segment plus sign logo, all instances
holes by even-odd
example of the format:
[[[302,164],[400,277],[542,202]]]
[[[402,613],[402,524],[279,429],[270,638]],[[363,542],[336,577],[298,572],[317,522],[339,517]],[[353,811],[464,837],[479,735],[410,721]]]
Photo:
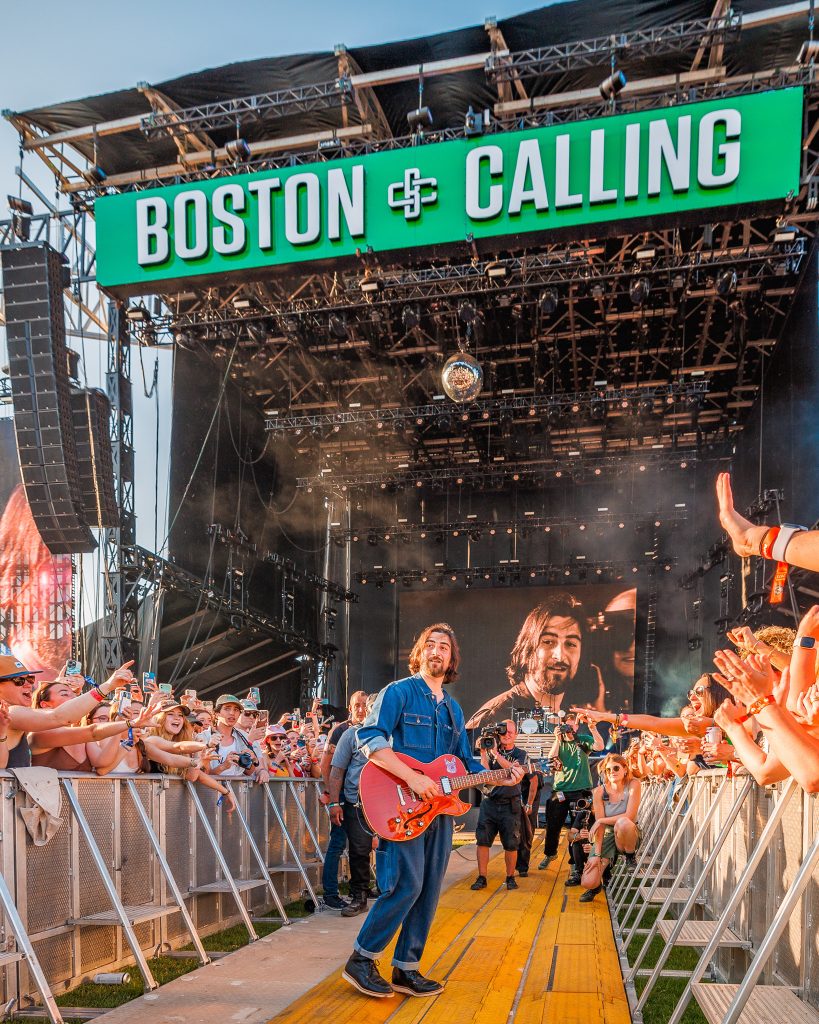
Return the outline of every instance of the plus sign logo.
[[[403,209],[405,220],[410,221],[420,218],[423,205],[435,203],[438,197],[437,179],[433,177],[422,177],[419,168],[409,168],[405,170],[403,181],[397,181],[388,186],[388,205],[394,209]]]

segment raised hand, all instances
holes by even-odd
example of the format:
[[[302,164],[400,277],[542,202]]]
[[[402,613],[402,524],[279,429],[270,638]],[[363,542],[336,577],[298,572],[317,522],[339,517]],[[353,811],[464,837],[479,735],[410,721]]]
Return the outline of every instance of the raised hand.
[[[731,650],[715,651],[714,661],[719,671],[715,676],[718,682],[747,707],[760,698],[771,694],[775,688],[774,675],[769,658],[765,656],[750,655],[743,661]]]
[[[108,688],[103,692],[109,694],[115,690],[124,688],[131,685],[136,681],[134,675],[130,670],[135,661],[132,660],[125,663],[113,672],[104,685]]]
[[[725,699],[716,711],[714,717],[715,723],[724,731],[728,731],[729,727],[734,724],[738,724],[740,718],[743,714],[743,709],[731,700]]]
[[[806,691],[798,695],[796,712],[805,724],[809,726],[819,725],[819,683],[816,683]]]
[[[753,524],[738,513],[734,507],[734,502],[731,485],[730,474],[726,472],[718,474],[716,488],[719,511],[719,521],[731,540],[735,552],[739,555],[745,557],[758,553],[750,537],[750,531],[754,528]]]

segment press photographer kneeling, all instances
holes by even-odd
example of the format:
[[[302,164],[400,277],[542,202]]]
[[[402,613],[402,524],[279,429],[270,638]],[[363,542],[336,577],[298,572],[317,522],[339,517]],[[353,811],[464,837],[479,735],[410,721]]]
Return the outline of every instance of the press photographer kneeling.
[[[502,784],[488,789],[481,802],[476,830],[478,877],[470,888],[478,890],[486,887],[490,847],[499,833],[504,852],[507,889],[518,889],[514,876],[521,831],[521,786],[519,780],[510,780]],[[509,768],[516,764],[525,767],[527,763],[526,752],[515,746],[517,731],[514,721],[507,720],[482,730],[479,741],[479,754],[482,764],[492,770]]]

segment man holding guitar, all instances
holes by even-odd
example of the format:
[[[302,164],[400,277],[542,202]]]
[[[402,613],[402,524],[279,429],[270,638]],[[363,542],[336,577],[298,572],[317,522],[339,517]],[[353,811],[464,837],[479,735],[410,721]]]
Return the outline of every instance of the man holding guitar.
[[[359,746],[369,759],[360,779],[361,804],[369,824],[382,839],[379,849],[379,884],[383,891],[368,914],[342,976],[362,994],[382,998],[400,992],[414,996],[434,996],[444,987],[419,973],[420,961],[436,909],[443,878],[451,851],[453,828],[451,815],[464,813],[470,808],[454,795],[460,789],[487,781],[517,785],[524,774],[520,766],[489,773],[471,754],[461,706],[444,692],[444,685],[457,677],[459,650],[453,629],[441,622],[423,629],[410,654],[409,667],[413,675],[384,687],[358,736]],[[391,986],[380,974],[374,962],[401,928],[394,955]],[[466,775],[464,765],[480,775]]]

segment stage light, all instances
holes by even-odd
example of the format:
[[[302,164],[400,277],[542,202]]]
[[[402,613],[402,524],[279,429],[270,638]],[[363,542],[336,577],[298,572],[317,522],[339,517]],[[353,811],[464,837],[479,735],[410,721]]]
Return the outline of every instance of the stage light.
[[[632,283],[629,290],[629,295],[633,305],[640,306],[645,302],[650,292],[650,286],[647,278],[637,278]]]
[[[407,122],[412,132],[421,132],[426,128],[433,126],[433,116],[430,108],[425,105],[407,113]]]
[[[600,422],[605,420],[607,412],[605,399],[599,396],[592,398],[590,405],[590,416],[593,422]]]
[[[735,293],[737,285],[737,274],[735,269],[729,268],[717,275],[715,283],[715,290],[719,296],[724,297]]]
[[[425,573],[421,578],[421,582],[423,583],[427,583],[428,581],[428,577]]]
[[[777,225],[774,232],[773,239],[774,243],[790,244],[794,242],[798,235],[798,230],[795,226],[786,224]]]
[[[86,171],[84,176],[92,184],[100,185],[106,180],[107,176],[105,172],[100,166],[95,164]]]
[[[637,416],[644,419],[652,416],[654,411],[654,401],[653,396],[646,395],[639,398],[637,404]]]
[[[450,579],[452,582],[456,582],[457,580],[457,574],[453,573],[450,577]]]
[[[627,82],[626,76],[621,70],[617,70],[600,84],[599,89],[602,98],[606,100],[613,100],[622,90],[626,86]]]
[[[556,427],[561,424],[563,417],[563,411],[561,406],[557,404],[550,404],[546,414],[546,419],[548,427]]]
[[[416,328],[420,325],[421,317],[420,312],[417,307],[405,306],[402,310],[401,315],[401,319],[404,329],[408,332]]]
[[[796,59],[796,63],[800,65],[810,64],[814,64],[819,56],[819,40],[810,39],[802,43],[801,47]]]
[[[680,464],[680,468],[682,469],[686,469],[688,465],[686,461],[681,461]]]
[[[468,574],[464,576],[464,584],[466,588],[470,587],[472,583],[472,576]]]
[[[464,129],[464,135],[468,138],[482,135],[489,123],[489,115],[488,110],[484,113],[475,113],[471,105],[470,105],[465,116]]]
[[[478,396],[483,385],[483,371],[477,359],[467,352],[457,352],[445,361],[441,373],[441,384],[446,395],[454,401],[472,401]]]
[[[470,541],[477,542],[481,540],[481,529],[470,530],[469,535]]]
[[[349,336],[346,322],[344,318],[336,314],[331,314],[328,323],[329,332],[332,337],[338,340],[347,340]]]
[[[370,531],[367,536],[367,543],[371,546],[377,546],[378,542],[378,537],[375,531]]]
[[[592,286],[591,293],[592,299],[599,300],[605,297],[605,288],[601,283],[597,282]]]
[[[561,478],[563,474],[561,470],[556,470],[555,473],[555,477],[557,478]]]
[[[548,317],[553,316],[558,307],[558,296],[556,291],[550,288],[541,293],[539,300],[539,305],[541,314]]]
[[[635,261],[642,262],[653,260],[656,255],[656,247],[648,245],[640,248],[635,251],[634,255]]]
[[[460,304],[457,311],[458,319],[465,324],[472,324],[477,318],[477,310],[474,304],[467,300],[463,300]]]
[[[252,154],[249,144],[245,139],[240,137],[230,141],[225,146],[225,153],[227,157],[236,162],[243,162],[249,160]]]
[[[372,276],[366,276],[360,280],[360,288],[363,294],[371,294],[383,291],[384,287],[384,282],[381,278]]]
[[[405,587],[409,587],[412,585],[412,581],[411,577],[408,577],[408,576],[403,578],[403,584]]]

